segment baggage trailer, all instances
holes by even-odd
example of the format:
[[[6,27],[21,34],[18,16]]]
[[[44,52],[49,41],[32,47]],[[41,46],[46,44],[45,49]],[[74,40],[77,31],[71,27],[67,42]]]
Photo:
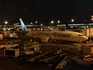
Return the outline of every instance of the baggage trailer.
[[[39,60],[39,62],[43,62],[48,63],[52,61],[52,59],[56,58],[57,57],[59,56],[57,55],[53,56],[52,56]]]
[[[60,49],[58,49],[58,50],[51,54],[40,59],[39,62],[43,62],[48,63],[51,61],[53,61],[51,60],[61,55],[62,54],[63,54],[62,50]]]
[[[56,49],[52,49],[51,51],[45,52],[41,54],[31,58],[25,61],[27,62],[29,62],[27,61],[33,62],[40,59],[41,58],[50,54],[58,50],[58,48],[54,48]]]

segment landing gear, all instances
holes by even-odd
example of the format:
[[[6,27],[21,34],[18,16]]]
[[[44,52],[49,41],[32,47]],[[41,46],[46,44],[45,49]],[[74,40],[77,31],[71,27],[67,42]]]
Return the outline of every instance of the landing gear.
[[[34,42],[38,42],[41,43],[42,42],[40,38],[32,38],[33,43]]]
[[[48,41],[48,43],[51,43],[52,42],[50,38]]]
[[[49,39],[48,42],[51,43],[57,43],[57,40]]]

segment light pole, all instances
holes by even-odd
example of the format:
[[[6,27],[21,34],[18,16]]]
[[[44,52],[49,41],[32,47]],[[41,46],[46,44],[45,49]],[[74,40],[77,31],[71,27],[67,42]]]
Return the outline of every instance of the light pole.
[[[37,21],[35,21],[36,31],[37,29]]]
[[[74,19],[71,19],[72,24],[74,21]]]
[[[39,22],[35,21],[36,27],[37,25],[37,23]]]
[[[55,22],[52,20],[51,23],[52,24]]]
[[[6,30],[6,26],[8,23],[8,21],[4,21],[5,26],[4,30],[6,33],[7,34],[10,32]]]
[[[5,21],[4,24],[8,24],[8,21]]]
[[[59,25],[60,21],[60,20],[58,20],[57,22]]]
[[[54,23],[54,22],[52,19],[51,24],[52,27]]]
[[[4,21],[5,26],[4,26],[5,28],[8,23],[8,21]]]
[[[42,26],[43,26],[43,22],[42,24],[39,25]]]
[[[34,23],[31,22],[30,24],[32,25]]]
[[[37,21],[34,22],[37,24]]]
[[[58,28],[60,28],[60,20],[57,21],[58,24]]]
[[[92,15],[90,20],[93,22],[93,15]]]

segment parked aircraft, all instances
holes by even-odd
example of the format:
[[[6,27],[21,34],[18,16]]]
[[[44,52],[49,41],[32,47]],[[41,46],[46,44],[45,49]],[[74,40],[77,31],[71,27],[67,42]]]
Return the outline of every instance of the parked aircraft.
[[[70,31],[57,31],[59,30],[55,31],[57,30],[45,31],[42,30],[38,31],[29,31],[25,34],[29,37],[31,38],[34,37],[32,38],[37,38],[41,40],[43,42],[52,42],[65,41],[79,42],[81,42],[85,41],[89,38],[85,36],[82,34],[82,33]],[[22,29],[26,31],[26,27],[24,23],[20,17],[20,21],[22,28]]]

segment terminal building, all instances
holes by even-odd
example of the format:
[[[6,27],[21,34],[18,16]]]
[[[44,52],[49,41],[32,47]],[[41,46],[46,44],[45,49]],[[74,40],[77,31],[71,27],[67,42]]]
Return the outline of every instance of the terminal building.
[[[67,29],[82,29],[86,28],[93,27],[93,23],[61,23],[63,24],[59,23],[61,24],[55,25],[50,26],[55,28],[59,27],[57,28],[61,27],[59,28],[65,27]],[[20,25],[0,25],[0,29],[22,29],[22,26]],[[47,27],[51,25],[41,25],[43,26],[39,25],[25,25],[27,29],[28,28],[38,28]]]
[[[48,30],[49,26],[50,28],[55,30],[56,29],[65,30],[69,30],[79,32],[86,36],[89,36],[89,38],[91,34],[93,37],[93,23],[62,23],[61,25],[61,23],[58,25],[50,25],[52,26],[48,25],[41,25],[43,26],[39,25],[23,25],[25,26],[19,25],[8,25],[10,24],[4,25],[0,25],[0,33],[8,33],[12,32],[13,34],[14,31],[19,32],[17,31],[21,32],[23,27],[24,29],[26,26],[26,29],[31,31],[36,30],[44,30],[44,31]],[[91,29],[90,30],[90,28],[91,28]]]

